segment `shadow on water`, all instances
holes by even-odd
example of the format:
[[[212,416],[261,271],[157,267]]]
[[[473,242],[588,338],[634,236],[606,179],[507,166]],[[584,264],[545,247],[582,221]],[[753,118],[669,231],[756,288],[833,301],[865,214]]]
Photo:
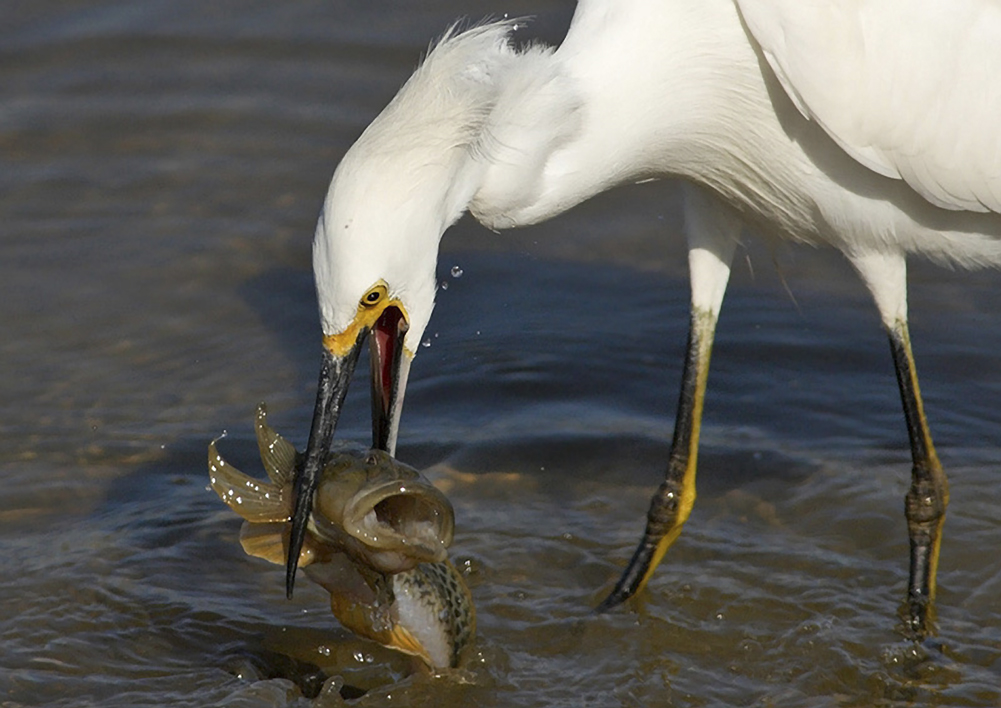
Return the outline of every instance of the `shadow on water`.
[[[321,334],[317,312],[315,289],[311,271],[287,266],[276,266],[268,269],[243,282],[237,292],[257,318],[261,327],[270,334],[270,339],[277,351],[291,363],[291,367],[297,374],[295,391],[307,391],[310,386],[315,386],[319,368],[321,345]],[[309,406],[312,401],[304,401],[304,406]]]

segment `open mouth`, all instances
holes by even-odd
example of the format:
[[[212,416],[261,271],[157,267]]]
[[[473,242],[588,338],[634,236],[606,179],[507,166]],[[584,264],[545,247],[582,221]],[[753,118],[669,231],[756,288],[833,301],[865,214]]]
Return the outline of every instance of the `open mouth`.
[[[396,552],[420,562],[443,562],[447,556],[447,548],[452,542],[454,531],[454,512],[446,497],[427,482],[415,480],[389,482],[360,493],[346,505],[342,526],[346,532],[374,552]]]

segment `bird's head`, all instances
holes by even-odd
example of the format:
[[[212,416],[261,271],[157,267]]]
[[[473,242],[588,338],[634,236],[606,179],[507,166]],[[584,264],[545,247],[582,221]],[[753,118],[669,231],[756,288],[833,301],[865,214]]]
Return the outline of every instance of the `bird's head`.
[[[514,56],[508,44],[509,25],[501,23],[445,36],[403,88],[347,152],[335,172],[315,233],[313,248],[314,270],[323,336],[322,362],[313,421],[303,465],[296,473],[295,500],[286,577],[287,593],[291,596],[299,550],[312,507],[312,497],[360,351],[368,340],[371,363],[373,446],[393,454],[408,373],[434,306],[438,246],[443,232],[466,210],[480,182],[483,166],[476,158],[476,147],[496,98],[498,65]]]
[[[373,447],[394,452],[399,415],[409,367],[429,320],[434,304],[438,242],[451,219],[440,199],[436,201],[431,183],[422,184],[418,174],[422,169],[408,164],[407,155],[397,152],[387,165],[360,140],[343,160],[334,177],[316,232],[313,249],[314,271],[323,340],[324,369],[329,368],[335,396],[341,398],[362,345],[368,340],[371,360]],[[433,175],[434,180],[446,179],[446,175]]]
[[[436,284],[435,274],[439,239],[449,222],[440,202],[436,205],[419,182],[403,184],[402,173],[408,171],[404,154],[396,154],[396,165],[387,165],[361,141],[346,155],[335,174],[317,227],[313,247],[314,272],[322,333],[322,362],[312,426],[303,465],[296,475],[296,499],[290,548],[295,546],[296,534],[304,534],[312,504],[312,494],[328,453],[331,440],[359,355],[367,341],[370,354],[373,446],[393,454],[410,365],[433,309]],[[294,579],[296,552],[287,566],[287,590],[290,595]]]

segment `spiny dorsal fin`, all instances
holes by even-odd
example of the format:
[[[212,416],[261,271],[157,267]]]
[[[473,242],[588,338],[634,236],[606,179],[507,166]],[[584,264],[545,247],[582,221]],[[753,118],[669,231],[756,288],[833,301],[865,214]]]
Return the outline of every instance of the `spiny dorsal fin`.
[[[286,440],[267,424],[267,411],[266,404],[262,402],[258,405],[255,423],[255,429],[262,462],[269,477],[276,486],[283,487],[292,481],[294,471],[299,462],[299,454],[291,443]]]
[[[277,485],[247,476],[224,460],[219,453],[217,447],[218,440],[212,440],[208,450],[208,464],[211,487],[223,501],[247,521],[258,523],[287,521],[290,516],[289,504],[284,497],[283,488]]]

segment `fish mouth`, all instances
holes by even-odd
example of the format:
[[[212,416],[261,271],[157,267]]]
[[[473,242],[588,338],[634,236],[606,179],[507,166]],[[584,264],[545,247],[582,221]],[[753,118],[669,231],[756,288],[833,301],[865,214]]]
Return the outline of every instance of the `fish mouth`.
[[[442,493],[426,482],[391,482],[362,492],[346,506],[343,524],[346,531],[367,545],[380,550],[401,550],[420,558],[421,562],[443,562],[447,556],[447,548],[453,540],[453,513],[450,505]]]
[[[454,513],[450,503],[442,493],[422,479],[408,479],[367,486],[346,500],[338,520],[323,513],[314,513],[311,520],[311,529],[318,538],[343,548],[351,555],[383,573],[395,573],[410,570],[420,563],[436,563],[446,561],[448,548],[454,537]]]

